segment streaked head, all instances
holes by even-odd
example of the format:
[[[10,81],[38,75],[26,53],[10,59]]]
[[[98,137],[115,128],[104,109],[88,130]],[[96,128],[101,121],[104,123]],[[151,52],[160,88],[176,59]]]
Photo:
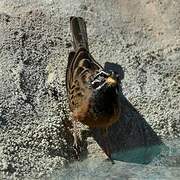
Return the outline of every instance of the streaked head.
[[[95,77],[91,83],[92,87],[95,91],[102,91],[108,88],[118,88],[120,83],[119,74],[115,73],[117,72],[112,71],[109,73],[107,73],[103,71],[102,71],[96,76]]]

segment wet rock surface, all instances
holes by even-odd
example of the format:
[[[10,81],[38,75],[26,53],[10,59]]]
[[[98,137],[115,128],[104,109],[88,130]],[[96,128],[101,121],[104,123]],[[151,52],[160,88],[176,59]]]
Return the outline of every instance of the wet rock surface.
[[[109,137],[115,160],[122,160],[128,162],[133,162],[134,158],[122,159],[118,152],[126,153],[129,149],[140,148],[146,163],[150,164],[159,153],[160,149],[154,154],[151,146],[162,144],[172,147],[164,139],[178,138],[180,133],[180,115],[179,101],[180,88],[179,84],[180,78],[180,24],[178,20],[180,16],[180,2],[167,0],[163,2],[159,0],[143,1],[126,1],[121,0],[105,1],[76,0],[72,1],[56,0],[39,1],[33,0],[24,0],[20,1],[2,0],[0,6],[0,123],[0,178],[35,178],[42,177],[69,165],[75,158],[75,153],[73,147],[73,138],[70,131],[71,127],[65,89],[65,72],[68,53],[71,49],[71,39],[69,25],[70,16],[75,15],[84,17],[87,22],[90,50],[95,59],[102,65],[109,63],[109,68],[113,66],[119,66],[123,73],[122,84],[122,116],[119,122],[109,129]],[[82,130],[82,159],[92,159],[99,156],[98,161],[106,159],[101,149],[101,144],[98,130]],[[170,157],[166,164],[179,164],[178,156]]]

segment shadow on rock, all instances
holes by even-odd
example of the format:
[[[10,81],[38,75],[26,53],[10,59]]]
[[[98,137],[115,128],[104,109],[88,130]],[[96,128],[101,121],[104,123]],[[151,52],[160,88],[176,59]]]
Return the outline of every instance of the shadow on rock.
[[[113,124],[109,129],[109,142],[112,154],[112,158],[115,160],[144,164],[150,163],[155,157],[159,155],[163,147],[165,147],[161,140],[146,121],[143,117],[133,106],[126,98],[121,92],[120,99],[122,106],[122,113],[120,119],[117,123]],[[111,70],[115,71],[119,73],[122,80],[124,77],[124,73],[121,66],[117,64],[107,62],[105,65],[105,70],[107,71]],[[91,131],[94,137],[94,138],[100,146],[102,148],[100,133],[99,129],[95,129]]]

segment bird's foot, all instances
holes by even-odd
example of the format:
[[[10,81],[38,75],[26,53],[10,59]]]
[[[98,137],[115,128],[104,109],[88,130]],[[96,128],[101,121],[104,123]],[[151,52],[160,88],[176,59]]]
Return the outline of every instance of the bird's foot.
[[[80,160],[81,147],[80,146],[80,140],[75,132],[74,134],[73,132],[74,141],[73,146],[75,153],[75,157],[76,155],[77,160]]]

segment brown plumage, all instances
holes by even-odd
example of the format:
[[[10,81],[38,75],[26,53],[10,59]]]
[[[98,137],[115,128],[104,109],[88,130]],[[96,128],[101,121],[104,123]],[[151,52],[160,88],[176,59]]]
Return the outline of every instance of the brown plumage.
[[[70,27],[73,39],[73,43],[74,51],[70,52],[68,60],[68,64],[66,74],[66,85],[69,102],[70,109],[72,114],[72,118],[74,122],[78,121],[92,128],[101,128],[102,135],[104,138],[107,137],[107,128],[117,121],[119,118],[120,113],[119,92],[119,80],[118,75],[114,72],[108,73],[104,71],[101,65],[96,62],[89,52],[87,34],[85,21],[80,17],[70,17]],[[105,145],[104,150],[107,155],[111,158],[111,154],[108,145]],[[77,146],[77,139],[75,136],[75,146]]]

